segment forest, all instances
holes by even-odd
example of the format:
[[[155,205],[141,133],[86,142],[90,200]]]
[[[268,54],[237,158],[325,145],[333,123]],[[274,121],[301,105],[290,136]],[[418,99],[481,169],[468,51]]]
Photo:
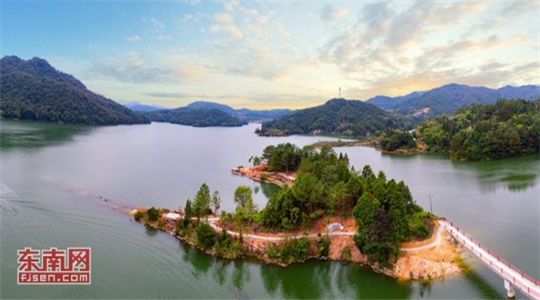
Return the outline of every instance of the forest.
[[[399,116],[385,111],[373,105],[355,100],[333,99],[328,101],[323,105],[296,111],[295,113],[267,122],[263,122],[261,129],[257,131],[258,134],[266,136],[276,136],[298,134],[313,134],[334,135],[346,137],[360,137],[369,136],[378,130],[384,130],[388,128],[395,128],[406,129],[412,127],[411,121],[405,117]]]
[[[218,109],[193,108],[189,107],[183,107],[175,109],[167,109],[150,112],[144,114],[151,119],[149,120],[160,122],[166,122],[197,127],[202,127],[219,126],[230,127],[241,126],[248,123],[232,116],[225,112]]]
[[[90,91],[79,81],[72,76],[58,71],[51,66],[44,60],[37,58],[25,61],[17,57],[3,57],[0,61],[0,114],[1,118],[43,121],[62,123],[94,125],[104,125],[149,123],[150,121],[143,115],[136,113],[113,101]]]
[[[291,230],[298,227],[305,227],[313,220],[329,216],[354,217],[357,225],[355,241],[362,253],[366,254],[372,261],[386,262],[396,258],[402,242],[427,236],[429,232],[425,219],[431,217],[414,202],[407,186],[401,181],[388,180],[382,171],[376,174],[366,165],[361,172],[355,171],[349,164],[347,155],[337,154],[329,147],[323,147],[319,152],[308,146],[300,149],[290,144],[282,144],[275,146],[269,146],[263,153],[263,159],[276,170],[297,170],[297,177],[292,187],[283,186],[279,192],[269,200],[267,204],[260,212],[260,222],[263,227],[284,230]]]
[[[382,136],[380,140],[380,145],[381,149],[389,151],[393,151],[399,149],[410,149],[416,147],[416,142],[412,134],[406,131],[394,130],[388,129]]]
[[[449,152],[452,159],[461,160],[488,160],[520,156],[539,152],[540,126],[540,98],[535,101],[517,100],[499,100],[495,104],[487,105],[474,104],[469,107],[460,109],[452,116],[445,115],[419,125],[416,130],[417,137],[425,143],[429,152]]]

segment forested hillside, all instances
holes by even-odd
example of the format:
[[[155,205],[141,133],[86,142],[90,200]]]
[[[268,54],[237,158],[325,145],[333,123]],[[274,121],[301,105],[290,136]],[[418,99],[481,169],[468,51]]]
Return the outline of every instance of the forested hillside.
[[[147,116],[153,121],[162,122],[166,122],[197,127],[223,126],[226,127],[242,126],[246,123],[218,109],[200,109],[185,107],[174,109],[167,109],[150,112],[145,114]]]
[[[79,81],[74,77],[56,70],[46,60],[35,58],[26,61],[14,56],[6,56],[0,60],[0,114],[1,118],[46,121],[62,123],[97,125],[104,125],[150,123],[147,118],[111,100],[90,91]]]
[[[297,134],[316,134],[335,135],[347,137],[359,137],[371,135],[378,130],[383,130],[387,128],[410,128],[412,123],[408,119],[382,110],[373,105],[356,100],[332,99],[322,105],[297,111],[291,115],[286,116],[267,122],[263,123],[261,129],[258,133],[263,135],[275,136]]]
[[[470,107],[460,109],[454,115],[449,117],[445,115],[419,125],[416,131],[417,137],[426,143],[430,152],[449,151],[452,159],[465,160],[486,160],[519,156],[539,152],[540,144],[540,100],[533,101],[517,100],[499,100],[496,104],[488,105],[474,104]]]
[[[309,145],[301,149],[292,144],[281,144],[276,146],[268,146],[261,156],[261,160],[268,163],[269,170],[278,171],[297,171],[297,177],[292,186],[283,185],[280,191],[268,201],[266,205],[254,219],[263,227],[284,230],[290,230],[300,227],[304,227],[312,221],[328,216],[355,217],[357,228],[357,233],[354,239],[361,252],[367,255],[370,260],[384,263],[397,257],[401,242],[429,236],[430,215],[426,213],[415,203],[407,186],[402,182],[387,179],[383,171],[375,175],[369,166],[365,166],[360,173],[350,167],[347,155],[337,154],[328,145],[317,151]]]
[[[383,109],[407,116],[411,116],[417,121],[427,120],[445,114],[453,114],[457,110],[475,103],[480,104],[492,104],[501,99],[518,99],[533,100],[540,97],[540,87],[535,85],[526,85],[517,87],[507,86],[497,89],[485,88],[452,83],[431,90],[419,92],[414,92],[404,96],[395,97],[377,96],[366,101]]]

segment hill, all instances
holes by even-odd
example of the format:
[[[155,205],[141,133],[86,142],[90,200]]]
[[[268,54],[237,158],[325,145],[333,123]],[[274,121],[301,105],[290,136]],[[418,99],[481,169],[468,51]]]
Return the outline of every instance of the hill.
[[[449,152],[452,159],[463,160],[487,160],[518,156],[540,152],[540,100],[533,101],[517,100],[499,100],[495,104],[487,105],[474,104],[470,107],[460,109],[452,116],[442,116],[430,121],[421,124],[417,127],[415,135],[427,145],[427,150],[431,152]]]
[[[484,87],[474,87],[458,84],[449,84],[428,91],[411,93],[405,96],[395,97],[377,96],[367,100],[368,103],[375,105],[383,109],[398,113],[402,115],[411,116],[417,119],[422,120],[430,119],[443,114],[452,114],[460,108],[468,106],[474,103],[483,104],[493,104],[499,99],[518,99],[533,100],[540,97],[540,86],[531,85],[527,85],[519,87],[506,86],[499,89],[492,89]]]
[[[263,123],[259,134],[264,135],[316,134],[336,135],[348,137],[358,137],[372,135],[376,131],[388,128],[399,128],[403,129],[411,127],[411,122],[403,117],[387,112],[373,105],[357,100],[332,99],[322,105],[297,111],[291,115],[283,116],[277,119]]]
[[[167,109],[144,113],[150,120],[160,122],[166,122],[197,127],[206,127],[217,126],[232,127],[245,125],[246,123],[218,109],[208,109],[184,107],[173,109]]]
[[[223,111],[232,116],[241,120],[248,121],[262,121],[271,120],[280,117],[284,115],[292,114],[292,111],[288,109],[282,109],[260,110],[253,110],[245,108],[239,109],[235,109],[227,105],[213,102],[203,101],[197,101],[190,104],[186,106],[191,108],[206,109],[215,109]]]
[[[135,102],[130,102],[123,105],[133,111],[138,112],[148,112],[155,111],[165,109],[167,108],[161,106],[155,105],[150,105],[144,104],[137,102],[133,101]]]
[[[25,61],[15,56],[5,56],[0,61],[0,117],[11,119],[22,119],[76,124],[99,125],[133,124],[140,123],[149,123],[149,119],[109,99],[94,93],[87,89],[84,84],[71,75],[58,71],[45,60],[38,58],[34,58]]]

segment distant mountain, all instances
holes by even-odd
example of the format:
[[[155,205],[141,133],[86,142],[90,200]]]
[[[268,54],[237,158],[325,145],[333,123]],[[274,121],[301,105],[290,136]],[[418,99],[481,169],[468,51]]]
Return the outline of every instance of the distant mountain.
[[[136,113],[121,105],[100,95],[94,93],[87,89],[84,84],[71,75],[58,71],[44,59],[34,58],[25,61],[15,56],[5,56],[0,61],[0,117],[11,119],[23,119],[64,123],[95,125],[105,125],[149,123],[148,119],[143,115]]]
[[[407,129],[411,127],[411,122],[405,118],[385,111],[373,105],[357,100],[332,99],[322,105],[297,111],[291,115],[283,116],[277,119],[263,123],[259,134],[264,135],[318,134],[334,135],[350,137],[358,137],[371,135],[378,130],[383,130],[387,128],[394,128]]]
[[[246,121],[262,121],[271,120],[279,117],[285,115],[291,114],[294,111],[287,109],[282,109],[260,110],[253,110],[245,108],[239,109],[235,109],[227,105],[213,102],[203,101],[196,101],[186,106],[191,108],[206,109],[217,109],[222,111],[236,118]]]
[[[227,105],[213,102],[203,101],[197,101],[189,104],[185,107],[199,109],[214,109],[222,111],[234,117],[238,117],[238,115],[236,111],[231,107]]]
[[[241,126],[247,123],[236,118],[218,109],[210,109],[186,107],[182,107],[174,109],[167,109],[144,113],[150,120],[158,122],[166,122],[197,127],[206,127],[217,126],[230,127]]]
[[[240,118],[249,121],[266,121],[275,119],[284,116],[289,115],[293,113],[293,111],[289,109],[282,109],[260,110],[252,110],[244,108],[236,110]]]
[[[398,113],[403,115],[412,116],[418,119],[430,119],[443,114],[452,114],[458,109],[475,103],[482,104],[493,104],[499,99],[518,99],[533,100],[540,97],[540,86],[531,85],[527,85],[519,87],[506,86],[499,89],[492,89],[484,87],[473,87],[454,83],[442,86],[428,91],[411,93],[405,96],[395,97],[377,96],[367,100],[367,102],[384,109]]]
[[[420,97],[423,93],[424,92],[414,92],[404,96],[393,97],[383,96],[381,95],[373,97],[366,101],[367,102],[374,105],[384,109],[389,109],[396,106],[401,103],[407,100]]]
[[[123,105],[125,106],[133,111],[140,112],[148,112],[155,111],[165,109],[167,108],[161,106],[155,105],[150,105],[144,104],[137,102],[130,102]]]

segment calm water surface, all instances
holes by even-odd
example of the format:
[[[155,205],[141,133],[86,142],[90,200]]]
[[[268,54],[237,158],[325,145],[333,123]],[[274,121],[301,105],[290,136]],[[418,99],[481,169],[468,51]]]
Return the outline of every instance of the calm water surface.
[[[501,298],[505,296],[502,280],[465,252],[465,259],[473,268],[473,274],[453,277],[424,286],[414,283],[403,283],[374,273],[361,266],[316,261],[284,268],[264,265],[250,261],[230,261],[212,258],[186,247],[169,235],[149,230],[106,205],[96,197],[101,196],[129,206],[155,206],[176,208],[193,196],[203,182],[221,193],[223,209],[233,211],[232,197],[236,186],[243,184],[253,187],[258,207],[263,207],[269,195],[276,191],[273,186],[259,184],[231,174],[231,168],[247,164],[250,156],[260,153],[267,145],[291,141],[300,146],[313,143],[322,138],[296,136],[280,138],[257,137],[253,132],[257,125],[234,128],[197,128],[159,123],[148,125],[101,127],[80,127],[0,120],[0,202],[1,224],[0,231],[1,297],[78,297],[87,297],[252,298]],[[431,201],[434,213],[448,217],[496,253],[536,278],[540,276],[540,178],[540,159],[538,155],[515,159],[477,163],[453,162],[440,155],[394,156],[384,155],[370,147],[336,148],[348,154],[352,164],[358,169],[369,163],[375,171],[383,170],[388,177],[406,181],[419,204],[429,211]],[[87,246],[92,248],[92,286],[16,286],[16,250],[24,247],[45,248]]]

